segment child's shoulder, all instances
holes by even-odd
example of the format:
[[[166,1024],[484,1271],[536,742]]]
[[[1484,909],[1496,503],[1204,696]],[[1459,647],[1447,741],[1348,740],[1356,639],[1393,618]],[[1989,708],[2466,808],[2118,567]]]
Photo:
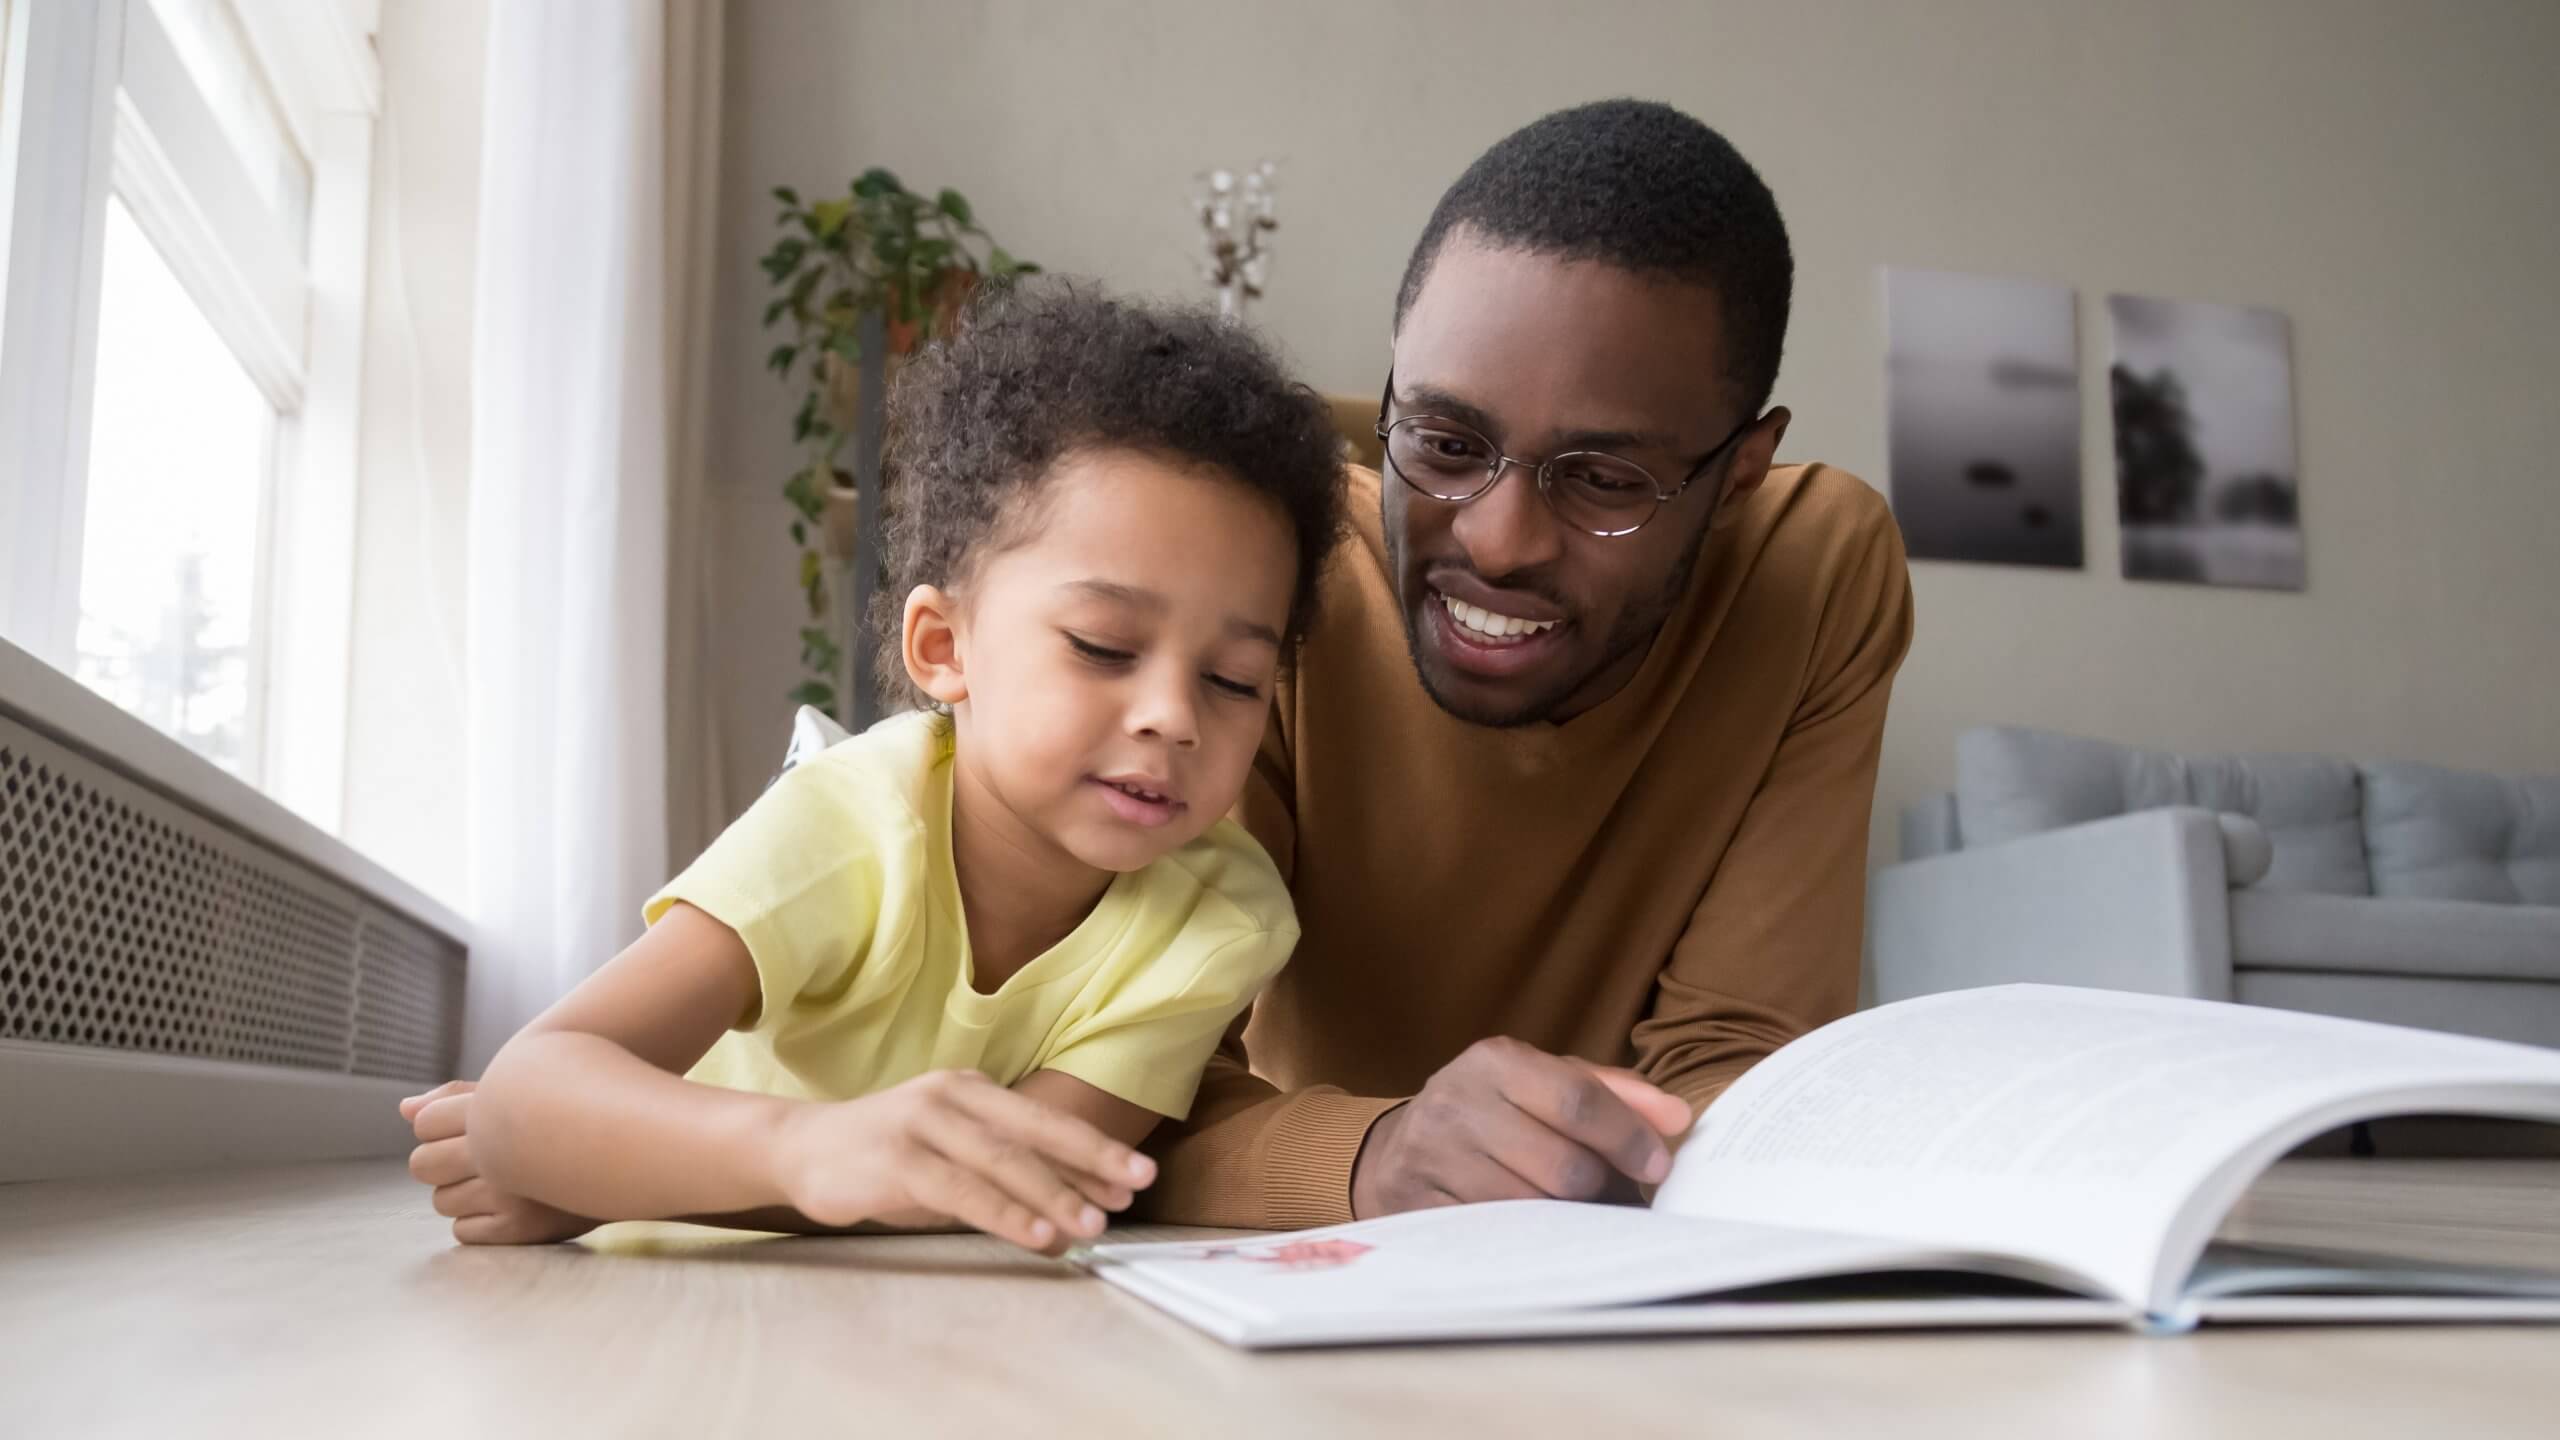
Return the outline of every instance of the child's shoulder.
[[[948,753],[948,723],[932,713],[908,713],[890,717],[862,732],[810,752],[797,753],[749,813],[763,812],[766,825],[802,831],[805,842],[822,849],[903,847],[929,827],[931,785],[938,762]]]
[[[1288,886],[1264,848],[1233,818],[1221,818],[1202,836],[1152,862],[1141,874],[1148,889],[1165,903],[1189,906],[1195,923],[1234,931],[1297,936],[1298,927]]]

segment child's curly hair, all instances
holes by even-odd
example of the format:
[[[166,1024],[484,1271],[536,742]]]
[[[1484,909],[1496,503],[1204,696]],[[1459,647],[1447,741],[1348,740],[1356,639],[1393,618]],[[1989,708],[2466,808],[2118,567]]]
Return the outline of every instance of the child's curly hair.
[[[1114,298],[1087,284],[1043,278],[982,287],[950,336],[926,348],[903,371],[889,400],[889,465],[898,491],[883,534],[888,579],[870,613],[884,700],[932,705],[907,679],[902,644],[904,598],[919,584],[957,589],[990,543],[1005,543],[1002,526],[1064,455],[1098,447],[1138,450],[1214,469],[1278,503],[1298,538],[1297,574],[1282,652],[1285,666],[1313,617],[1319,580],[1342,524],[1342,451],[1327,408],[1316,392],[1290,378],[1272,351],[1248,331],[1197,308]]]

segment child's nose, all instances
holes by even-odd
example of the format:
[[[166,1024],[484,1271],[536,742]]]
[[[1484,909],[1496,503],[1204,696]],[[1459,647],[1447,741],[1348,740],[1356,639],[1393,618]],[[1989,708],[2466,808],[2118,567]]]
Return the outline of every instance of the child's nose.
[[[1184,749],[1195,747],[1199,739],[1195,704],[1187,684],[1179,679],[1169,677],[1150,681],[1127,717],[1131,732],[1141,738],[1156,739]]]

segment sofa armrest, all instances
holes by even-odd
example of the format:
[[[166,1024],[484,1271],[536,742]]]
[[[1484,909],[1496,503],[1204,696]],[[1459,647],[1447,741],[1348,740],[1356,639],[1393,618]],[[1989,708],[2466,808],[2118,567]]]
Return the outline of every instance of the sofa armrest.
[[[2223,1000],[2231,997],[2230,936],[2224,827],[2210,811],[2179,806],[2112,817],[1888,867],[1873,878],[1870,899],[1870,949],[1878,1001],[1991,984],[2034,981]]]

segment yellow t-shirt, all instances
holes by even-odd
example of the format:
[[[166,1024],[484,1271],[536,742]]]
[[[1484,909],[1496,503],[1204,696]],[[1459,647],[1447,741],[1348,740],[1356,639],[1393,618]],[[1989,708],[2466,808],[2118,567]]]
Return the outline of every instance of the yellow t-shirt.
[[[1056,1069],[1167,1118],[1186,1115],[1204,1065],[1226,1029],[1286,959],[1299,934],[1288,891],[1263,849],[1230,819],[1144,869],[1117,876],[1082,924],[988,995],[973,988],[969,947],[951,852],[952,739],[948,724],[928,714],[895,716],[795,766],[645,907],[650,924],[680,900],[729,925],[746,943],[759,975],[760,1003],[691,1070],[690,1079],[731,1088],[805,1099],[853,1099],[935,1069],[975,1068],[1007,1086],[1038,1069]]]

